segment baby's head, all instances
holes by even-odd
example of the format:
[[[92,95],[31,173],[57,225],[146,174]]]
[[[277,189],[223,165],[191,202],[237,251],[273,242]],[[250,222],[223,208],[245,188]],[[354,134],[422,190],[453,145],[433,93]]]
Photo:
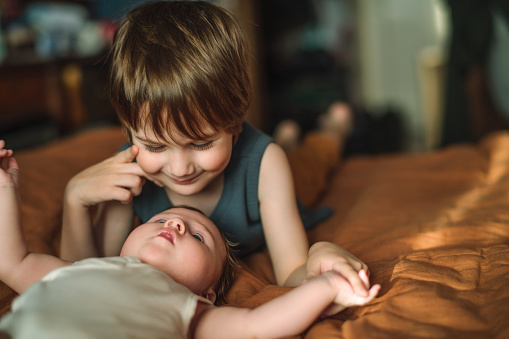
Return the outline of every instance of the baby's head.
[[[133,256],[145,263],[156,267],[177,282],[183,284],[196,294],[203,296],[211,301],[222,300],[232,281],[236,262],[232,253],[231,244],[211,220],[198,210],[188,207],[181,206],[172,208],[156,215],[147,222],[135,228],[126,240],[121,251],[121,256]]]
[[[112,103],[126,132],[150,129],[163,141],[175,131],[191,139],[204,139],[203,125],[234,135],[240,134],[245,114],[249,105],[251,92],[248,71],[248,51],[239,22],[229,11],[208,1],[163,1],[144,4],[130,11],[120,23],[112,50],[112,62],[110,78],[110,93]]]

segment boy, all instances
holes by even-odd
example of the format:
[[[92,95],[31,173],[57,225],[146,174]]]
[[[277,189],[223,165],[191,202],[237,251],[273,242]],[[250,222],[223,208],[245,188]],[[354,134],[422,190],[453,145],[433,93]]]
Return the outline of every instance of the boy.
[[[144,223],[153,215],[176,205],[192,206],[202,211],[236,243],[242,256],[267,246],[278,285],[297,286],[306,278],[333,268],[350,282],[357,294],[367,297],[368,289],[358,276],[358,271],[368,266],[334,243],[320,242],[310,248],[305,230],[328,216],[329,210],[319,210],[317,214],[303,212],[297,204],[292,173],[285,152],[267,136],[243,120],[252,94],[248,72],[248,50],[238,21],[230,12],[208,1],[158,1],[144,4],[130,11],[119,24],[111,54],[112,62],[110,80],[111,100],[130,142],[123,152],[80,173],[70,180],[65,191],[61,255],[63,259],[77,260],[89,257],[118,255],[123,242],[133,228],[134,214]],[[318,157],[304,160],[307,166],[326,172],[320,178],[327,177],[328,170],[338,162],[341,137],[325,139],[316,145]],[[90,251],[90,228],[99,235],[97,251]],[[326,186],[327,182],[313,175],[308,185]],[[91,219],[90,210],[97,207],[97,218]],[[326,159],[324,166],[317,158]]]
[[[218,228],[207,217],[193,209],[177,207],[156,215],[133,231],[123,245],[120,257],[86,259],[74,264],[50,255],[28,252],[21,228],[18,187],[19,168],[11,150],[4,149],[5,143],[0,139],[0,239],[5,242],[0,247],[0,279],[22,295],[13,302],[11,313],[0,320],[0,329],[15,338],[75,338],[80,337],[113,338],[153,338],[157,337],[180,338],[275,338],[301,333],[330,305],[341,308],[370,302],[379,291],[379,285],[373,285],[367,297],[358,297],[344,278],[333,272],[325,272],[286,294],[252,310],[230,307],[216,307],[212,305],[216,298],[217,287],[224,275],[229,250]],[[358,277],[368,285],[366,271],[361,270]]]

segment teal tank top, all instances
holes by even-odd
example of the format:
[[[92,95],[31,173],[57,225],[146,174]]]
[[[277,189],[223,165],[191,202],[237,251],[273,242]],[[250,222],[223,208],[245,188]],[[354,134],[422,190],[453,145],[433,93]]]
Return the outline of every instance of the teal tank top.
[[[227,237],[232,241],[239,244],[237,248],[239,255],[243,256],[263,247],[265,243],[258,199],[258,184],[261,161],[266,148],[273,141],[269,136],[259,131],[248,123],[244,121],[243,130],[233,148],[231,159],[224,173],[224,184],[223,193],[216,207],[210,217],[213,222],[224,231]],[[143,188],[142,193],[133,199],[135,213],[143,223],[147,221],[154,215],[173,206],[164,190],[148,180]],[[308,210],[297,200],[301,217],[305,228],[309,229],[330,216],[333,210],[328,207],[323,207],[315,211]],[[131,145],[127,144],[122,147],[122,151]]]

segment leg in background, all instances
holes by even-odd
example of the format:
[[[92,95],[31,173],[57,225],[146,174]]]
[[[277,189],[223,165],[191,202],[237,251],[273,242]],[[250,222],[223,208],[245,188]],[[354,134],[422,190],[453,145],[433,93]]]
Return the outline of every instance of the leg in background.
[[[327,186],[330,178],[331,171],[338,165],[345,141],[352,129],[352,113],[350,108],[346,103],[334,102],[320,118],[318,125],[318,130],[306,134],[303,140],[299,145],[300,128],[294,121],[288,120],[281,122],[275,130],[274,139],[287,153],[294,177],[295,188],[297,196],[305,206],[312,206],[318,199]]]

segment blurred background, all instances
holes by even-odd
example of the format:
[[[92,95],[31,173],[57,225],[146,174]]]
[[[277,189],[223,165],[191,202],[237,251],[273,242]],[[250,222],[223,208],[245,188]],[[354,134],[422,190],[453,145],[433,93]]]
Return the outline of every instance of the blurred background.
[[[296,120],[304,131],[314,128],[317,117],[334,101],[349,103],[354,111],[355,128],[347,146],[347,154],[369,154],[428,151],[459,142],[475,142],[491,131],[508,128],[509,104],[509,35],[508,30],[509,0],[216,0],[219,4],[233,11],[241,20],[252,43],[252,66],[255,94],[247,119],[270,135],[279,121],[290,118]],[[19,149],[39,146],[84,129],[117,123],[107,92],[108,63],[107,55],[118,20],[131,8],[144,1],[136,0],[80,0],[54,1],[0,0],[0,138],[6,140],[10,148]]]

